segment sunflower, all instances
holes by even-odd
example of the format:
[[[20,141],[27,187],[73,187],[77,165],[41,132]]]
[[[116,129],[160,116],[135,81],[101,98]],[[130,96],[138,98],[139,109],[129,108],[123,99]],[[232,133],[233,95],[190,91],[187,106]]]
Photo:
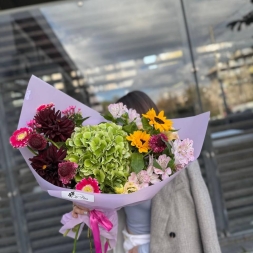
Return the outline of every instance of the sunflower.
[[[164,116],[164,111],[161,111],[157,116],[155,111],[152,107],[146,114],[143,114],[143,118],[144,117],[148,119],[149,119],[149,124],[155,128],[156,130],[160,130],[160,132],[166,131],[170,131],[168,130],[172,129],[173,122],[170,120],[166,119],[166,116]]]
[[[131,134],[125,138],[129,141],[131,141],[131,145],[137,147],[140,153],[143,153],[148,152],[149,146],[150,135],[145,132],[141,131],[136,131],[132,134]]]

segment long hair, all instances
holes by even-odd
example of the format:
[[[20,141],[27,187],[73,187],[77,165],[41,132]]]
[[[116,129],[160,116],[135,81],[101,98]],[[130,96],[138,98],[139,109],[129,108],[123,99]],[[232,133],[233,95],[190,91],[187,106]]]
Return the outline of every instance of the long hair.
[[[129,108],[135,109],[140,115],[145,114],[148,110],[152,108],[158,113],[158,109],[156,105],[148,95],[141,91],[135,90],[137,91],[133,91],[122,97],[117,101],[117,103],[121,102]]]

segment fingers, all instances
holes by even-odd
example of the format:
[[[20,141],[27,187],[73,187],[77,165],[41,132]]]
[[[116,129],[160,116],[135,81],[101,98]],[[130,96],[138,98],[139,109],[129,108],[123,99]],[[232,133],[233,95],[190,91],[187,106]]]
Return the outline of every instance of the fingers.
[[[78,214],[83,215],[87,215],[87,214],[89,210],[90,209],[88,209],[84,207],[74,205],[73,207],[72,216],[72,217],[77,218],[78,216]]]

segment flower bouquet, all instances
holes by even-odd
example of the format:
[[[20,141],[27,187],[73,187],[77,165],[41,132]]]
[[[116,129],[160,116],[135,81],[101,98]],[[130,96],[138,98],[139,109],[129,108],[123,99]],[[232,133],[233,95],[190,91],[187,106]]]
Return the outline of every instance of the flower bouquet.
[[[19,149],[40,186],[52,196],[72,201],[79,205],[83,205],[91,210],[88,215],[72,218],[71,214],[65,214],[62,219],[63,226],[59,232],[75,238],[74,249],[78,238],[85,223],[90,228],[93,234],[96,252],[102,253],[101,236],[105,238],[104,251],[115,246],[117,234],[117,220],[116,211],[122,207],[150,199],[166,184],[191,162],[197,159],[200,153],[209,119],[209,112],[194,117],[171,120],[167,119],[162,111],[157,114],[154,109],[150,109],[146,114],[140,115],[134,110],[125,106],[121,103],[109,105],[107,114],[103,117],[97,112],[52,87],[36,77],[32,76],[27,89],[19,122],[18,128],[10,138],[10,142],[13,147]]]

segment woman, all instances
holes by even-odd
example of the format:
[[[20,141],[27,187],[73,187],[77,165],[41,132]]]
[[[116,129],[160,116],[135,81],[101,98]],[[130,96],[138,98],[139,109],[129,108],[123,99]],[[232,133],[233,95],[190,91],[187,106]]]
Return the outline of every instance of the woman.
[[[201,174],[197,160],[189,165],[187,169],[183,170],[178,176],[164,187],[153,199],[134,206],[126,207],[119,212],[119,229],[117,245],[114,251],[116,253],[121,253],[125,252],[132,253],[210,253],[221,253],[217,236],[212,207],[208,191]],[[144,93],[140,91],[132,91],[116,102],[121,102],[129,108],[135,109],[140,115],[146,113],[149,109],[153,108],[158,112],[157,108],[153,101]],[[88,210],[82,207],[74,206],[73,211],[73,217],[77,217],[78,214],[86,214]],[[124,251],[122,246],[123,242],[122,229],[124,236]]]

